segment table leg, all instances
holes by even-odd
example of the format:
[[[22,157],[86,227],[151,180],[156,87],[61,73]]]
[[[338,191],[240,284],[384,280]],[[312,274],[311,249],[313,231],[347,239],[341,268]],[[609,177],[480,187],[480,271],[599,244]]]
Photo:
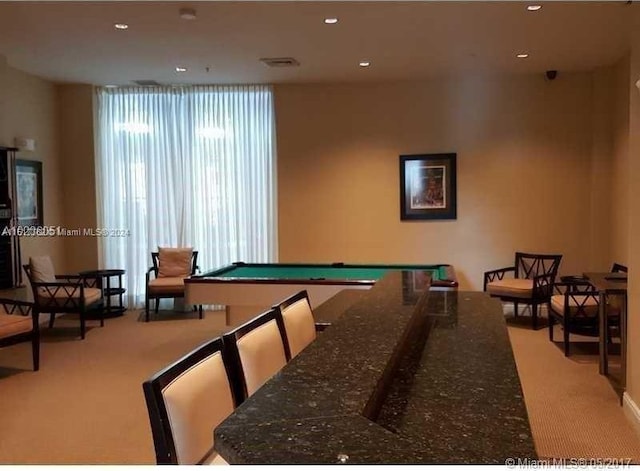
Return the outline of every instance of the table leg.
[[[607,327],[606,292],[601,290],[599,294],[599,351],[600,355],[599,362],[599,373],[602,375],[608,375],[608,364],[607,345],[608,347],[607,336],[608,332]]]
[[[627,345],[626,341],[627,333],[627,295],[624,293],[622,303],[622,309],[620,313],[619,326],[620,330],[621,366],[621,385],[623,389],[626,387],[626,369]]]
[[[124,313],[124,308],[123,310],[124,304],[122,288],[122,274],[121,274],[119,275],[118,276],[118,287],[120,292],[119,295],[119,307],[120,311]]]
[[[111,312],[111,298],[110,294],[111,292],[111,288],[110,284],[111,278],[110,276],[106,276],[107,295],[106,304],[107,308],[107,312]]]

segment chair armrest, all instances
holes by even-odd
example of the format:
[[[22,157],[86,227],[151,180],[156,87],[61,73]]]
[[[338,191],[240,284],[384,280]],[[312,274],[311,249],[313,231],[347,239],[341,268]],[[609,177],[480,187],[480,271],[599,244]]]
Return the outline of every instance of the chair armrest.
[[[75,274],[70,274],[68,275],[65,274],[61,275],[55,275],[56,280],[65,280],[69,282],[73,280],[77,280],[79,281],[84,279],[85,277],[81,275]]]
[[[57,275],[54,277],[58,280],[62,280],[68,283],[79,283],[83,284],[87,288],[98,288],[101,277],[93,275],[69,274],[67,275]]]
[[[79,287],[83,287],[82,280],[81,278],[76,281],[69,279],[61,278],[61,281],[51,282],[32,282],[33,285],[39,287],[63,287],[68,286]]]
[[[501,268],[485,272],[484,273],[484,277],[483,290],[486,291],[487,284],[494,281],[498,280],[502,280],[507,273],[512,272],[515,274],[515,267],[504,267],[506,268]]]
[[[145,277],[146,275],[146,284],[147,282],[147,285],[150,280],[150,276],[152,272],[155,276],[157,279],[157,273],[155,267],[151,266],[147,271]]]
[[[580,293],[590,291],[596,291],[593,287],[590,282],[583,278],[579,277],[563,276],[560,282],[555,282],[553,285],[553,290],[555,293],[563,295],[568,292],[576,293]]]

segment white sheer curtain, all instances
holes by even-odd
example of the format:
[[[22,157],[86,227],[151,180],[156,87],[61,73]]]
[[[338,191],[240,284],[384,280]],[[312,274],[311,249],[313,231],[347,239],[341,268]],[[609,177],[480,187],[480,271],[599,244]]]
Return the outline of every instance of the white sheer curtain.
[[[268,86],[193,86],[177,88],[96,88],[96,156],[99,226],[106,230],[125,230],[126,236],[116,236],[107,231],[107,236],[100,238],[101,266],[105,268],[123,268],[127,270],[126,283],[129,306],[140,306],[144,295],[145,273],[151,263],[150,252],[161,246],[190,246],[199,251],[198,263],[203,272],[235,261],[270,262],[277,259],[276,174],[275,126],[272,88]]]

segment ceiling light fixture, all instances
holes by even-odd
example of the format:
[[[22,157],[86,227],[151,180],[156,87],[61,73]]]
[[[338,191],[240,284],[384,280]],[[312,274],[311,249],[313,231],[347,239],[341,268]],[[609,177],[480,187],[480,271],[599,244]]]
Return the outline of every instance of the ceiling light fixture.
[[[175,68],[176,72],[186,72],[188,68],[179,66]]]
[[[324,21],[325,24],[334,24],[338,23],[338,18],[325,18]]]
[[[115,23],[114,26],[115,29],[121,30],[125,30],[129,28],[129,25],[124,23]]]
[[[370,66],[370,62],[368,61],[360,61],[359,64],[360,67],[368,67]]]
[[[181,8],[179,11],[179,15],[181,19],[188,20],[192,20],[196,19],[196,12],[194,9],[190,8]]]
[[[525,53],[520,53],[516,55],[516,57],[521,59],[528,58],[529,56],[529,54]]]
[[[528,11],[537,11],[541,9],[542,7],[542,5],[528,5],[527,8]]]

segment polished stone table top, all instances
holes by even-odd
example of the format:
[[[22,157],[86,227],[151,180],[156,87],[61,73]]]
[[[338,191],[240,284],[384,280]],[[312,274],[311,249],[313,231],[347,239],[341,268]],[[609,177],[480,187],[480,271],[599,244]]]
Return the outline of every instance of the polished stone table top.
[[[536,457],[525,406],[500,304],[483,293],[456,291],[417,292],[407,284],[406,272],[390,272],[328,327],[317,339],[243,404],[215,430],[215,449],[230,463],[247,464],[310,463],[503,463],[507,457]]]

